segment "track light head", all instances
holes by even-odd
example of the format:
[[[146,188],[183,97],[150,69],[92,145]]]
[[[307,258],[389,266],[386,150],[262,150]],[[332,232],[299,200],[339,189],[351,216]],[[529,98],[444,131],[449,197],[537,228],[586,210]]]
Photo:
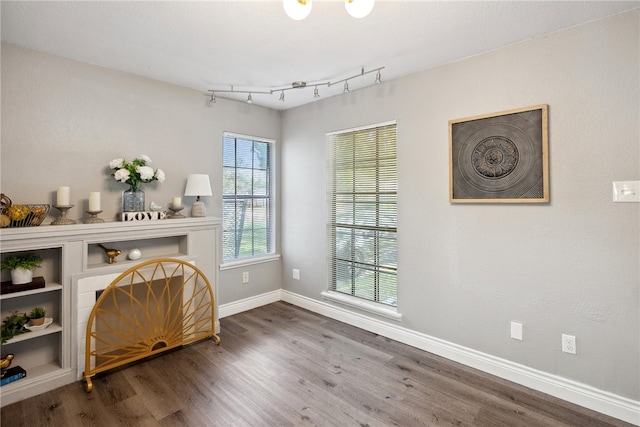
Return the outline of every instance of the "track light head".
[[[348,84],[348,80],[346,81],[345,82],[343,92],[346,93],[350,92]]]
[[[247,101],[245,101],[249,104],[252,104],[253,102],[252,95],[250,92],[248,95]]]
[[[381,72],[382,71],[378,70],[376,75],[375,82],[377,84],[381,83]]]
[[[283,91],[282,89],[281,94],[279,98],[280,101],[284,102],[285,99],[284,90]]]
[[[315,98],[319,98],[320,97],[317,85],[314,89],[314,96]]]

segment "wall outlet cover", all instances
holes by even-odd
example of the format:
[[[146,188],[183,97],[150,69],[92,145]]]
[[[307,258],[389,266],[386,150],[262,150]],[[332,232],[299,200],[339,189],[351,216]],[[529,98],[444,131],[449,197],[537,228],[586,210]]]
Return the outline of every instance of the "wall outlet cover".
[[[573,354],[577,354],[576,337],[571,335],[563,334],[562,335],[562,351],[566,353]]]
[[[512,339],[522,340],[523,338],[523,327],[522,323],[512,321],[511,324],[511,331],[510,335]]]

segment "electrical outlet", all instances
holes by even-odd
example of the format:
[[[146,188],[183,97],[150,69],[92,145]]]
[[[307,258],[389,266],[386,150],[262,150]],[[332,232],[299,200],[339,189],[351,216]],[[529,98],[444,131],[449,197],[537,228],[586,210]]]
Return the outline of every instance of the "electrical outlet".
[[[293,279],[300,280],[300,270],[298,269],[293,269]]]
[[[577,354],[576,337],[571,335],[563,334],[562,335],[562,351],[566,353],[573,354]]]
[[[245,284],[249,283],[249,272],[243,272],[242,275],[242,283]]]
[[[519,340],[523,340],[523,327],[522,323],[512,321],[511,324],[511,338]]]

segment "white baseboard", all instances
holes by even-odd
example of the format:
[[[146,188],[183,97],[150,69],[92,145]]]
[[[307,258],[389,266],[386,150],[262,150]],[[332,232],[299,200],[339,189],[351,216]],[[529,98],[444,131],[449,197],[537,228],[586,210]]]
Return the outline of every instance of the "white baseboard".
[[[219,318],[223,318],[228,316],[246,311],[265,305],[282,300],[280,288],[278,290],[255,296],[241,300],[225,304],[219,306],[218,311]]]
[[[624,421],[640,426],[640,402],[620,396],[577,382],[528,367],[421,333],[325,302],[306,297],[284,290],[280,290],[224,305],[219,308],[220,318],[252,309],[264,305],[281,300],[322,315],[403,343],[499,377]]]

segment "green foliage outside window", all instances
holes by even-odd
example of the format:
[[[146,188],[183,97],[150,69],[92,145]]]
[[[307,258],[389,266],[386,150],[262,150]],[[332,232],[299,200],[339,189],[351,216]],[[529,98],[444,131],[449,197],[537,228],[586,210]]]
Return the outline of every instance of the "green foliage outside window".
[[[230,260],[272,253],[271,225],[272,221],[271,178],[271,147],[269,142],[248,139],[225,134],[223,141],[223,260]]]

